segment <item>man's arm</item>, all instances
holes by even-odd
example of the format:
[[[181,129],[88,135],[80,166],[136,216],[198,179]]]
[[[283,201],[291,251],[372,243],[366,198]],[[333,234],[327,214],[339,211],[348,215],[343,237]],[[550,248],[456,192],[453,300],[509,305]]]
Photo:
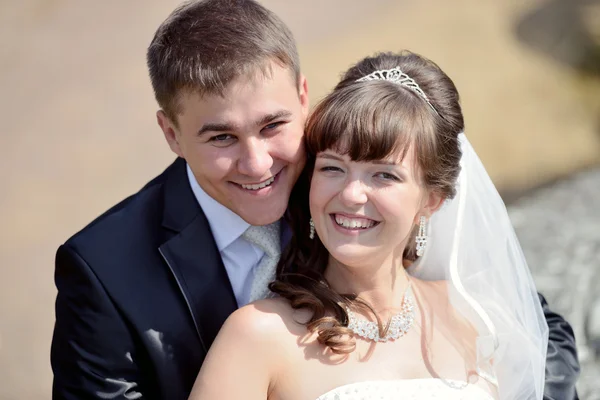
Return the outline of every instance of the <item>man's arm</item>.
[[[51,361],[54,377],[52,398],[56,400],[95,399],[142,399],[142,394],[139,385],[139,372],[134,362],[133,343],[128,329],[99,281],[84,259],[72,248],[65,245],[59,248],[56,257],[55,281],[58,291],[56,303],[56,320],[51,350]]]
[[[544,297],[539,293],[540,300],[549,328],[549,340],[546,367],[546,371],[544,395],[544,400],[579,400],[576,390],[576,383],[580,372],[580,368],[576,350],[575,340],[573,331],[569,324],[559,315],[551,311]]]

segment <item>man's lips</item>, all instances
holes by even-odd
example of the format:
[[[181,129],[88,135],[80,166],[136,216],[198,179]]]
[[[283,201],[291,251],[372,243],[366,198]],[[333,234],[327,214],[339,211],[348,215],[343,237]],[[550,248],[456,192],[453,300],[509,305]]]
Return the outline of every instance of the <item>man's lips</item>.
[[[260,182],[254,183],[233,183],[235,184],[243,189],[253,191],[257,191],[264,188],[270,187],[277,179],[281,171],[279,171],[279,172],[269,178],[266,179]]]

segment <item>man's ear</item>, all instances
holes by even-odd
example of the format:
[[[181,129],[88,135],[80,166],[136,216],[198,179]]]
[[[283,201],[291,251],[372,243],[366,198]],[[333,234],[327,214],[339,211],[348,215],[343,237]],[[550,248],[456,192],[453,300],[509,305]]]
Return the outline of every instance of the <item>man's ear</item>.
[[[184,158],[184,157],[179,144],[179,133],[174,123],[168,118],[166,114],[163,110],[159,110],[156,115],[158,124],[162,130],[171,150],[180,157]]]
[[[309,111],[309,104],[308,85],[306,77],[300,73],[299,90],[299,95],[302,108],[302,114],[305,120],[307,118]]]

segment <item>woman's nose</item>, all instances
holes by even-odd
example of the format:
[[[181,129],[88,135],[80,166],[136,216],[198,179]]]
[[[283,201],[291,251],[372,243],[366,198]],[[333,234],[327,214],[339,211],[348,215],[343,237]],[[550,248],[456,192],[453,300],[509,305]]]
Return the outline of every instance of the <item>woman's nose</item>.
[[[341,191],[340,196],[342,200],[346,205],[350,205],[363,204],[367,202],[367,196],[366,189],[362,181],[358,179],[352,179],[347,182],[345,186]]]

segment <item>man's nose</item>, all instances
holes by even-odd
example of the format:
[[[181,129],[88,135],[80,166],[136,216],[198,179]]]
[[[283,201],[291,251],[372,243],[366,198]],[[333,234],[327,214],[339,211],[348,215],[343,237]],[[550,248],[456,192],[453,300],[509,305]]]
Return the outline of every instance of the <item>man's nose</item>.
[[[244,150],[238,162],[238,168],[239,172],[246,176],[258,178],[264,177],[273,164],[273,159],[269,152],[269,145],[267,141],[255,138],[249,138],[244,145]]]

